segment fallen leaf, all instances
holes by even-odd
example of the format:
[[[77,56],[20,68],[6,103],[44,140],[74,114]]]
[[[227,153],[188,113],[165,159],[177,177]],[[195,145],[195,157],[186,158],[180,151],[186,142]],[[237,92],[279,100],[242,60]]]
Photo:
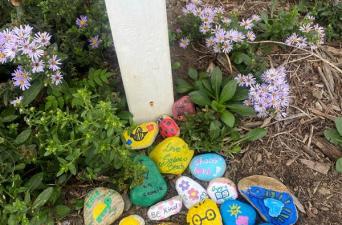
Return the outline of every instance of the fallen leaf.
[[[330,169],[331,165],[328,163],[323,163],[311,161],[312,160],[301,159],[300,161],[309,168],[318,172],[326,175]]]

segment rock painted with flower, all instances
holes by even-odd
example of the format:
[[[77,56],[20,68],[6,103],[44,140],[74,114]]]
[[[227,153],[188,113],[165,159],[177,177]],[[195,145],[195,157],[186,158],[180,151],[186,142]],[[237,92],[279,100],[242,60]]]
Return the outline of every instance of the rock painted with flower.
[[[180,135],[180,129],[176,122],[169,116],[167,115],[163,115],[163,116],[159,118],[158,123],[159,127],[159,131],[162,137],[165,138],[169,137],[178,136]]]
[[[195,106],[193,102],[191,100],[190,96],[183,96],[175,102],[174,103],[172,109],[173,117],[177,120],[184,121],[186,113],[187,114],[195,114],[196,112]]]
[[[207,188],[207,193],[211,199],[215,201],[217,204],[221,204],[225,201],[230,199],[234,200],[238,197],[238,193],[237,188],[233,181],[227,178],[218,178],[211,180]]]
[[[152,220],[163,220],[173,215],[177,214],[181,211],[182,207],[182,200],[180,196],[176,196],[172,198],[158,203],[157,204],[150,207],[147,213],[149,219]]]
[[[184,176],[182,176],[177,179],[176,184],[176,188],[177,192],[182,199],[183,203],[186,208],[190,208],[194,205],[208,198],[208,196],[205,189],[198,183],[192,179],[188,177]]]
[[[215,202],[210,199],[207,199],[197,204],[190,208],[187,214],[187,223],[191,225],[222,225],[222,220],[220,212]]]
[[[225,172],[226,168],[226,164],[225,159],[221,156],[217,154],[213,153],[206,153],[208,154],[203,154],[195,156],[192,160],[189,166],[190,171],[193,176],[200,180],[205,181],[209,181],[213,179],[218,177],[222,177]]]
[[[143,218],[138,215],[131,215],[129,216],[128,216],[124,218],[120,221],[119,225],[145,225],[145,222]]]
[[[84,221],[85,225],[110,225],[120,217],[123,212],[124,208],[124,201],[120,194],[113,190],[101,187],[96,188],[87,194],[84,203]]]
[[[227,200],[220,206],[220,210],[224,225],[230,225],[234,224],[239,225],[254,225],[256,220],[256,212],[253,208],[253,207],[247,204],[237,200]]]
[[[131,190],[130,195],[130,199],[133,204],[138,206],[147,207],[152,205],[159,201],[166,195],[167,191],[167,185],[164,179],[160,173],[156,165],[149,157],[141,155],[141,156],[136,157],[135,161],[142,163],[146,167],[147,171],[145,174],[144,181],[142,184],[135,187]]]
[[[169,137],[161,142],[151,151],[149,155],[151,159],[155,162],[159,169],[161,173],[172,174],[179,175],[183,173],[188,166],[194,154],[194,151],[189,149],[189,147],[184,140],[178,137]]]
[[[125,143],[128,148],[135,149],[143,149],[148,147],[152,145],[156,138],[158,134],[159,130],[157,123],[153,122],[147,122],[145,123],[139,124],[136,128],[131,131],[129,130],[125,130],[123,134],[123,136]]]
[[[270,177],[263,176],[257,175],[252,176],[241,179],[238,184],[238,188],[242,196],[251,204],[256,208],[259,213],[264,220],[270,223],[278,225],[291,225],[296,223],[298,219],[298,213],[294,201],[293,197],[285,185],[278,180]]]

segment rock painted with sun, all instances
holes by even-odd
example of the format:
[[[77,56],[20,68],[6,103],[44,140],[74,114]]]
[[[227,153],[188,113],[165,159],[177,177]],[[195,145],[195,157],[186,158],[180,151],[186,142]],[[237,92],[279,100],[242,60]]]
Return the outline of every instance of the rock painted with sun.
[[[227,200],[220,206],[220,210],[224,225],[254,225],[256,220],[256,211],[249,205],[245,203],[241,202],[237,200]]]
[[[85,199],[84,206],[84,221],[85,225],[109,225],[119,218],[123,212],[124,208],[124,201],[120,194],[113,190],[105,188],[100,187],[95,189],[88,193]]]
[[[180,135],[180,129],[176,122],[169,116],[165,115],[163,115],[158,121],[159,131],[162,137],[165,138],[169,137],[178,136]]]
[[[149,157],[141,155],[135,158],[135,160],[141,163],[145,166],[147,170],[145,174],[143,183],[133,188],[130,193],[130,199],[133,204],[138,206],[147,207],[152,205],[159,201],[166,195],[167,191],[167,185],[164,179],[160,173],[156,165]]]
[[[191,100],[190,96],[183,96],[175,102],[174,103],[172,109],[173,116],[176,120],[183,121],[185,120],[185,115],[188,114],[195,114],[196,112],[195,106]]]
[[[157,123],[153,122],[146,122],[148,123],[143,123],[139,125],[134,129],[132,131],[128,130],[124,130],[123,136],[126,146],[131,149],[143,149],[148,147],[152,145],[156,138],[158,134],[159,130]]]
[[[215,202],[210,199],[207,199],[202,202],[201,202],[190,208],[187,214],[187,223],[190,225],[222,225],[222,220],[220,212]]]
[[[160,202],[155,205],[150,207],[147,213],[149,219],[152,220],[162,220],[167,218],[173,215],[177,214],[181,211],[182,207],[182,200],[180,196],[177,196],[170,199]]]
[[[226,168],[226,164],[225,159],[221,156],[217,154],[213,153],[206,153],[208,154],[203,154],[195,156],[192,160],[189,166],[190,171],[193,176],[200,180],[205,181],[210,181],[215,178],[223,176],[225,172]]]
[[[225,201],[230,199],[233,200],[237,198],[238,196],[237,188],[233,181],[227,178],[218,178],[211,180],[207,188],[207,192],[210,198],[216,202],[217,204],[221,204]]]
[[[145,225],[145,222],[143,218],[138,215],[131,215],[129,216],[128,216],[124,218],[120,221],[119,225]]]
[[[188,145],[186,144],[184,140],[178,137],[169,137],[161,142],[151,151],[149,155],[151,159],[155,162],[159,169],[161,173],[172,174],[179,175],[183,173],[188,166],[194,154],[194,151],[189,149]]]
[[[296,223],[298,219],[298,213],[295,205],[294,200],[291,194],[285,185],[276,179],[269,177],[257,175],[247,177],[239,181],[238,188],[242,196],[256,208],[259,213],[264,220],[275,225],[292,225]]]
[[[186,208],[190,208],[196,204],[208,198],[208,196],[205,189],[198,183],[192,179],[188,177],[184,176],[182,176],[177,179],[176,184],[176,190],[179,195],[182,199],[183,203],[184,204]]]

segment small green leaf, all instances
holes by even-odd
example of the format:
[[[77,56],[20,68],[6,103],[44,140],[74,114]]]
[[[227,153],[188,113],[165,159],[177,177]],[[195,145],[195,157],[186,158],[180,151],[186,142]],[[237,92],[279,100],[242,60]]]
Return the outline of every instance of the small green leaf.
[[[249,90],[245,88],[240,88],[238,87],[234,96],[231,100],[232,101],[242,101],[248,98]]]
[[[40,193],[34,202],[32,206],[32,209],[35,209],[41,207],[46,204],[46,203],[50,198],[52,194],[54,189],[53,187],[50,187],[46,189]]]
[[[43,178],[44,174],[41,172],[42,173],[38,173],[34,175],[29,179],[25,185],[29,190],[29,191],[33,191],[37,189],[40,185],[42,185]]]
[[[176,92],[179,93],[186,93],[192,90],[193,89],[192,85],[188,83],[188,82],[183,79],[180,79],[180,78],[176,80]]]
[[[222,103],[226,102],[227,101],[232,99],[236,92],[237,86],[237,81],[235,80],[231,80],[224,86],[221,92],[219,102]]]
[[[32,83],[32,84],[28,90],[24,91],[23,95],[23,99],[22,104],[25,106],[29,105],[38,95],[43,88],[43,82],[40,80],[36,80],[36,81]]]
[[[211,75],[211,85],[214,91],[217,98],[219,97],[219,92],[221,87],[222,79],[222,73],[220,69],[218,68],[220,67],[215,67],[212,72]]]
[[[211,122],[209,128],[209,134],[212,140],[218,138],[220,134],[220,125],[219,121],[215,120]]]
[[[10,116],[6,116],[0,120],[2,120],[2,122],[6,123],[7,122],[11,122],[15,120],[18,116],[16,115],[8,115]]]
[[[55,212],[58,219],[62,219],[68,215],[71,211],[72,210],[68,207],[64,205],[57,205],[55,208]]]
[[[340,173],[342,173],[342,158],[339,158],[336,163],[336,171]]]
[[[16,137],[16,139],[14,141],[15,144],[18,145],[22,144],[26,141],[27,141],[31,134],[31,129],[27,129],[23,131]]]
[[[336,129],[328,129],[324,131],[324,135],[326,139],[332,143],[337,145],[341,145],[342,147],[342,135],[341,137]]]
[[[198,79],[198,74],[197,70],[196,70],[193,68],[189,68],[188,73],[188,75],[191,79],[196,80]]]
[[[172,64],[172,68],[173,70],[177,70],[181,67],[181,63],[177,61],[178,62],[176,62]]]
[[[212,104],[211,103],[211,102],[209,98],[205,92],[201,91],[194,91],[190,93],[189,92],[189,97],[190,96],[192,101],[196,104],[200,106],[204,106]]]
[[[231,104],[227,106],[230,110],[239,114],[242,116],[250,116],[255,115],[255,110],[254,112],[253,108],[240,104]]]
[[[221,115],[220,119],[228,126],[232,128],[233,128],[235,123],[235,119],[234,115],[231,112],[227,111],[223,111],[225,112],[221,113]]]
[[[254,141],[258,140],[262,138],[267,134],[267,130],[263,128],[256,128],[251,130],[242,138],[246,141]]]
[[[337,119],[336,117],[335,123],[337,130],[340,136],[342,136],[342,117],[338,117]]]

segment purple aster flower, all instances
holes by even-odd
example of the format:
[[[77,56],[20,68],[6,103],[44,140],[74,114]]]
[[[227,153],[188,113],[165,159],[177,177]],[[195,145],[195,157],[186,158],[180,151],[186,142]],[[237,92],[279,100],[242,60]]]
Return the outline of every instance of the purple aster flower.
[[[232,29],[226,32],[226,39],[236,42],[240,42],[244,40],[242,39],[245,39],[245,35],[243,33],[233,29]]]
[[[182,180],[180,184],[177,186],[183,190],[181,191],[185,191],[189,189],[190,185],[188,181]]]
[[[229,25],[232,21],[230,18],[226,17],[225,16],[222,20],[223,23],[227,25]]]
[[[253,27],[254,26],[253,21],[252,19],[244,19],[240,22],[240,26],[245,28],[247,30],[251,30]]]
[[[190,43],[190,40],[186,37],[182,38],[179,42],[179,46],[184,49],[187,48],[187,47]]]
[[[220,28],[216,30],[214,36],[214,41],[217,43],[224,43],[227,39],[226,35],[226,31],[224,29],[220,29]]]
[[[89,44],[90,45],[92,49],[94,49],[98,48],[100,44],[102,41],[103,40],[99,39],[99,35],[97,35],[93,37],[88,40]]]
[[[246,34],[247,39],[250,41],[254,41],[256,38],[256,34],[255,36],[254,32],[250,31],[249,30]]]
[[[198,9],[196,4],[192,2],[191,2],[187,4],[182,10],[185,15],[187,14],[191,14],[196,15],[198,14]]]
[[[206,39],[206,45],[208,48],[214,46],[215,44],[214,37],[210,37]]]
[[[238,82],[239,86],[244,87],[250,87],[256,84],[256,81],[253,75],[252,74],[244,75],[240,74],[234,79]]]
[[[60,59],[58,59],[56,55],[53,55],[51,59],[48,61],[49,65],[49,69],[53,70],[51,71],[56,71],[60,69],[60,66],[58,66],[62,63],[60,63]]]
[[[285,42],[287,45],[296,47],[301,48],[306,48],[308,46],[307,41],[307,39],[305,37],[297,35],[298,34],[294,33],[286,39]]]
[[[29,81],[31,80],[30,74],[24,70],[23,70],[21,66],[17,66],[19,67],[12,73],[12,79],[15,87],[20,87],[21,90],[27,90],[31,85]]]
[[[56,85],[58,85],[62,83],[63,77],[63,75],[59,72],[61,71],[57,71],[56,73],[51,76],[52,83]]]
[[[37,44],[42,46],[45,47],[49,45],[50,45],[50,43],[51,35],[49,33],[45,32],[41,33],[42,32],[37,32],[39,33],[35,34],[35,38],[34,40]]]
[[[17,45],[14,43],[7,43],[5,46],[4,53],[8,59],[13,60],[15,58],[18,51],[18,45]]]
[[[45,65],[43,61],[41,60],[35,60],[33,61],[32,61],[31,65],[32,69],[32,73],[37,73],[44,72],[44,67]]]
[[[261,18],[259,15],[255,15],[255,14],[251,16],[251,20],[253,20],[254,22],[258,22],[262,19]]]
[[[227,53],[231,52],[231,51],[233,48],[233,43],[229,40],[225,41],[222,45],[222,51],[223,53]]]
[[[76,19],[76,23],[79,28],[83,28],[88,26],[88,17],[83,15],[80,16],[80,17]]]
[[[39,48],[40,47],[35,44],[37,43],[32,42],[29,46],[28,56],[32,59],[30,60],[38,60],[42,55],[43,57],[44,52],[43,50]]]
[[[7,62],[7,58],[5,53],[1,50],[1,47],[0,50],[0,63],[4,64],[5,63]]]
[[[204,34],[208,33],[210,31],[211,27],[209,23],[202,23],[202,25],[200,27],[200,32]]]
[[[21,103],[23,99],[23,96],[20,96],[14,99],[15,100],[10,101],[10,105],[11,103],[14,107],[18,107]]]
[[[14,27],[13,30],[13,34],[16,35],[19,40],[24,40],[30,37],[33,28],[31,26],[27,25],[23,26],[22,25],[19,27]]]

